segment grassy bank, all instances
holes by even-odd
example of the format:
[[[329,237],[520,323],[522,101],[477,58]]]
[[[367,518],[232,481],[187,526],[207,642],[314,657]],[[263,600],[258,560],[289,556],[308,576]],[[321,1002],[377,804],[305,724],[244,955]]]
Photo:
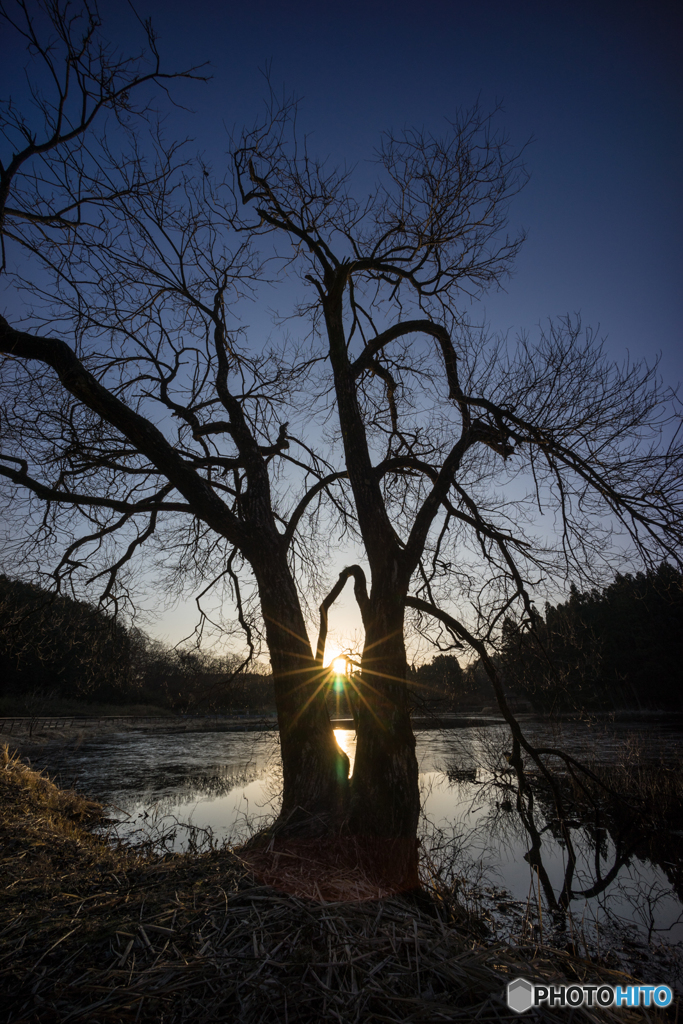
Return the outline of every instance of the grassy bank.
[[[70,1021],[115,1022],[133,1021],[259,1024],[269,1022],[487,1021],[517,1019],[504,1004],[504,987],[512,977],[625,983],[624,976],[601,970],[577,958],[537,946],[510,948],[492,943],[447,890],[435,890],[419,901],[408,897],[340,903],[298,898],[257,883],[240,856],[228,850],[165,857],[108,843],[101,807],[76,794],[64,792],[4,750],[0,757],[0,839],[3,879],[0,924],[0,1001],[8,1024],[55,1024]],[[661,1011],[578,1011],[573,1020],[642,1020],[661,1018]],[[534,1017],[557,1021],[557,1010]]]

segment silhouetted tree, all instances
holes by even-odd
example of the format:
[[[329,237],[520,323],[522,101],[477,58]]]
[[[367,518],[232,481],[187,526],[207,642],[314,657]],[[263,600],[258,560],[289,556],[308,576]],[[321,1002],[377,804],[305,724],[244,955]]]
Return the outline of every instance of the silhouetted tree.
[[[683,575],[667,562],[638,574],[617,575],[613,583],[602,590],[594,589],[582,593],[572,584],[569,600],[555,606],[547,604],[544,617],[536,613],[529,629],[509,619],[503,625],[502,668],[506,681],[515,691],[528,697],[539,710],[653,708],[679,710],[683,701],[681,682],[681,665],[683,661]]]
[[[466,676],[456,656],[440,654],[436,656],[432,661],[414,669],[410,678],[410,690],[417,712],[426,711],[452,710],[461,705],[465,705],[476,699],[471,687],[466,684]],[[490,694],[490,682],[486,679],[486,690]]]
[[[369,594],[360,566],[344,571],[334,592],[352,575],[365,631],[357,746],[350,805],[351,827],[359,833],[408,838],[414,835],[420,804],[407,692],[404,623],[406,606],[437,620],[451,633],[451,646],[470,645],[483,657],[503,710],[522,742],[486,645],[511,606],[531,616],[530,590],[534,580],[590,571],[608,531],[599,516],[621,523],[641,554],[680,552],[679,446],[662,447],[659,429],[669,395],[660,392],[652,371],[638,365],[613,366],[592,334],[568,319],[550,327],[535,344],[522,337],[514,348],[483,337],[463,325],[463,298],[503,280],[522,240],[502,234],[508,202],[522,182],[518,159],[477,110],[462,116],[442,139],[412,131],[385,138],[377,159],[383,174],[371,196],[361,203],[350,191],[349,176],[314,161],[289,133],[288,110],[278,109],[269,123],[242,138],[234,155],[237,196],[246,210],[230,217],[241,232],[265,237],[308,286],[306,307],[329,368],[318,389],[334,389],[343,472],[350,485],[353,515],[371,574]],[[536,543],[524,525],[529,502],[554,509],[562,524],[555,545]],[[470,627],[441,608],[464,598],[471,602]],[[506,490],[526,475],[531,490],[513,499]]]
[[[126,598],[127,573],[140,549],[152,546],[175,588],[226,583],[251,655],[262,634],[271,656],[285,781],[279,830],[311,825],[324,835],[345,829],[377,853],[383,870],[398,887],[417,882],[418,771],[411,725],[404,635],[406,607],[428,635],[435,621],[455,648],[471,646],[489,667],[500,703],[514,728],[487,646],[513,606],[530,615],[530,588],[539,580],[589,572],[604,542],[604,516],[623,526],[639,553],[674,556],[680,536],[677,446],[661,447],[660,428],[670,397],[647,366],[612,366],[592,334],[568,319],[512,347],[466,327],[468,299],[505,279],[523,239],[505,234],[508,204],[525,180],[518,156],[478,110],[461,114],[440,138],[412,131],[383,139],[377,186],[361,200],[351,191],[351,176],[314,161],[296,135],[291,105],[272,106],[265,122],[233,142],[229,177],[217,182],[210,167],[185,165],[158,135],[124,162],[110,159],[111,143],[91,166],[88,148],[77,150],[87,168],[105,166],[106,194],[74,195],[70,146],[54,129],[44,150],[61,170],[57,199],[37,223],[27,218],[20,243],[52,279],[35,287],[53,306],[43,325],[35,314],[24,329],[0,319],[4,402],[1,471],[34,527],[31,544],[46,547],[67,536],[54,576],[61,584],[103,578],[105,601]],[[352,578],[365,632],[358,696],[358,740],[353,778],[335,740],[326,705],[328,676],[323,667],[328,610],[348,578]],[[262,279],[294,280],[305,289],[296,315],[308,323],[306,338],[261,347],[237,318],[236,302]],[[366,566],[347,567],[321,607],[320,635],[314,649],[308,637],[302,594],[321,588],[320,562],[325,546],[348,534],[359,542]],[[559,516],[558,542],[537,542],[527,525],[531,500]],[[49,217],[78,199],[79,209],[96,205],[99,221],[64,224]],[[23,185],[18,165],[6,189],[6,210]],[[79,140],[91,129],[92,118],[76,125]],[[69,24],[60,14],[70,64]],[[36,188],[46,202],[46,180],[38,175]]]
[[[135,635],[110,616],[86,603],[50,593],[39,587],[0,576],[0,695],[27,699],[29,694],[42,692],[41,704],[45,704],[47,694],[69,698],[82,698],[96,691],[100,700],[121,699],[122,693],[129,697],[134,692],[140,667],[137,655],[138,641]]]

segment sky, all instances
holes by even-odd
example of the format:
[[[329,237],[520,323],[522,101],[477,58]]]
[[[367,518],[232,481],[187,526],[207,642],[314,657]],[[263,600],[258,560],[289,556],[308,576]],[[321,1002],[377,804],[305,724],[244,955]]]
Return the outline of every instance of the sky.
[[[307,2],[242,5],[198,2],[189,20],[183,0],[166,0],[140,9],[151,14],[170,64],[211,61],[212,82],[186,90],[193,114],[177,118],[218,163],[224,127],[251,121],[263,106],[263,69],[269,65],[272,84],[301,98],[300,123],[311,136],[313,150],[359,166],[370,159],[383,129],[415,125],[439,132],[458,109],[479,102],[484,110],[503,107],[497,121],[519,148],[530,140],[525,157],[532,180],[512,205],[510,224],[525,227],[529,236],[505,293],[487,297],[484,306],[495,329],[529,328],[551,316],[580,312],[585,323],[600,327],[614,354],[663,355],[662,372],[669,382],[683,378],[681,229],[683,218],[683,110],[683,10],[676,3],[528,2],[428,0],[420,5],[370,0],[334,5]]]
[[[420,3],[348,0],[344,5],[266,0],[254,5],[178,0],[142,0],[138,13],[152,17],[167,68],[210,62],[211,82],[183,85],[174,94],[187,108],[169,114],[168,129],[174,136],[190,136],[218,169],[225,151],[226,129],[252,122],[263,108],[266,67],[274,88],[300,97],[300,125],[310,134],[311,148],[336,162],[366,168],[383,130],[414,125],[440,133],[458,109],[479,102],[484,111],[500,106],[497,122],[524,153],[531,179],[511,208],[510,227],[525,229],[529,236],[505,291],[487,296],[477,314],[488,318],[493,330],[516,332],[561,315],[580,313],[584,323],[600,329],[614,358],[661,356],[661,374],[670,385],[683,379],[682,313],[683,161],[683,8],[675,2],[573,2],[424,0]],[[106,32],[124,46],[133,38],[134,22],[122,3],[101,3]],[[154,631],[173,638],[186,620],[183,608],[166,616]],[[15,53],[0,72],[0,94],[6,95],[20,56]]]

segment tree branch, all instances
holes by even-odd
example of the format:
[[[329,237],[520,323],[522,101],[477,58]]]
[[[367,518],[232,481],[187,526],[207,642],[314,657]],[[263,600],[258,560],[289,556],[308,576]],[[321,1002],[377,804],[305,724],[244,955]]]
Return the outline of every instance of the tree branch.
[[[363,623],[367,622],[369,610],[369,599],[367,593],[367,584],[365,574],[362,568],[356,564],[344,569],[339,575],[338,580],[333,588],[320,605],[320,622],[318,639],[316,647],[315,661],[317,666],[321,669],[323,665],[326,640],[328,629],[328,610],[342,591],[349,576],[354,576],[354,593],[361,612]]]
[[[319,480],[302,498],[297,505],[289,519],[284,535],[284,542],[287,549],[290,545],[299,522],[307,507],[317,494],[338,479],[348,479],[348,471],[342,471],[333,473]]]
[[[235,544],[243,544],[249,538],[245,527],[214,492],[209,485],[175,450],[151,422],[127,406],[104,387],[84,366],[67,344],[61,340],[38,337],[13,329],[0,315],[0,351],[15,358],[36,360],[53,369],[67,391],[117,429],[161,472],[186,499],[194,512],[219,533]],[[112,507],[127,509],[118,505]]]

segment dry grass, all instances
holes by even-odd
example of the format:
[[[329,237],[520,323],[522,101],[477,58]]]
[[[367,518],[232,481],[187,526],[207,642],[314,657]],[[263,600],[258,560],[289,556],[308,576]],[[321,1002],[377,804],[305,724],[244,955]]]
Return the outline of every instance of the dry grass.
[[[622,746],[619,759],[608,765],[596,759],[586,758],[582,763],[593,772],[593,778],[581,773],[574,773],[566,779],[569,783],[568,792],[578,814],[600,807],[607,811],[623,825],[631,819],[634,830],[646,837],[654,830],[666,830],[672,839],[683,826],[683,757],[679,748],[674,745],[653,751],[636,737],[630,737]]]
[[[495,1021],[517,1019],[504,1004],[504,985],[514,976],[552,980],[596,980],[596,969],[584,961],[535,946],[525,950],[485,946],[447,891],[419,900],[398,897],[337,902],[292,895],[256,882],[244,862],[231,850],[161,857],[111,845],[91,831],[102,815],[96,804],[60,790],[5,751],[0,760],[0,840],[2,844],[3,903],[0,919],[0,1000],[7,1024],[52,1024],[151,1021],[167,1024],[302,1022],[378,1022]],[[659,1015],[645,1011],[581,1011],[574,1011],[573,1020],[645,1020]],[[557,1020],[557,1010],[534,1014],[534,1020]],[[600,981],[625,983],[624,977],[600,972]],[[315,863],[306,870],[315,881]]]

